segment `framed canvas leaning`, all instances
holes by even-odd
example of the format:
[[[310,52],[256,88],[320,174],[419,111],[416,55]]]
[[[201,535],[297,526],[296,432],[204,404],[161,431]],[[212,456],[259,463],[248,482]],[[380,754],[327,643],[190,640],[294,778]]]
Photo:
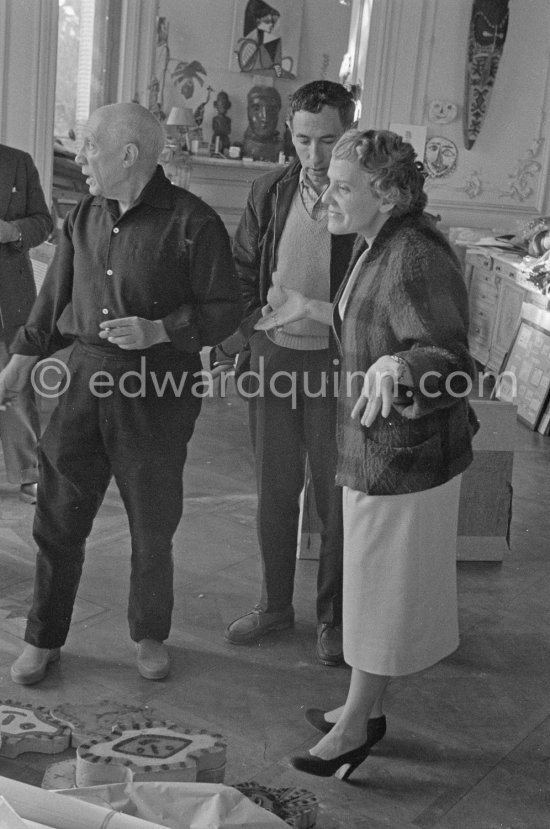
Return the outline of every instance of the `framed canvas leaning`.
[[[517,404],[517,418],[535,431],[547,405],[550,389],[550,330],[529,319],[522,318],[495,388],[495,396],[502,401]]]

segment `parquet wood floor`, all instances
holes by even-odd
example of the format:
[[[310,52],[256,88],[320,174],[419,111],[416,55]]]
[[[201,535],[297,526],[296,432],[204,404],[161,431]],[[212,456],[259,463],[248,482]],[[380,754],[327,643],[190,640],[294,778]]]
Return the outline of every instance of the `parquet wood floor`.
[[[514,472],[514,507],[510,551],[501,564],[459,563],[461,645],[456,653],[429,671],[391,683],[388,705],[388,734],[348,783],[300,775],[288,764],[289,755],[313,745],[316,735],[302,717],[305,706],[333,707],[343,699],[350,671],[322,667],[315,662],[315,561],[298,561],[295,629],[266,637],[258,646],[236,647],[223,643],[224,626],[256,603],[260,576],[255,530],[255,491],[244,401],[233,396],[206,400],[190,450],[185,476],[186,507],[174,544],[176,601],[170,647],[174,670],[165,682],[148,682],[137,675],[126,622],[129,546],[127,522],[115,487],[110,488],[91,535],[72,628],[60,662],[39,686],[25,688],[11,684],[8,667],[21,649],[25,617],[32,591],[34,555],[31,533],[32,507],[21,503],[0,470],[0,697],[54,707],[64,702],[85,704],[108,698],[129,705],[144,706],[165,719],[218,731],[228,738],[227,784],[253,779],[270,786],[299,785],[317,794],[321,802],[318,829],[365,829],[419,827],[423,829],[548,829],[550,818],[548,764],[550,756],[550,513],[547,505],[550,488],[550,441],[518,425]],[[13,760],[0,759],[0,774],[39,785],[52,757],[27,753]]]

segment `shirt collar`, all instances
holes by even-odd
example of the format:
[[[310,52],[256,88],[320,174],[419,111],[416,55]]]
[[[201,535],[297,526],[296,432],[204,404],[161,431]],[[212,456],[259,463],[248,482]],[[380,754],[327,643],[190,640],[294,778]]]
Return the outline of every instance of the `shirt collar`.
[[[165,209],[171,209],[173,202],[172,184],[166,176],[161,165],[157,165],[156,169],[153,175],[141,192],[138,198],[132,207],[145,203],[158,208]],[[116,203],[116,200],[108,199],[102,196],[95,196],[92,203],[107,207],[111,204]]]
[[[321,199],[323,194],[328,186],[328,183],[320,194],[318,194],[308,177],[306,172],[303,166],[300,171],[299,182],[300,190],[303,196],[306,192],[310,200],[317,201]]]
[[[324,191],[319,195],[307,177],[302,168],[300,175],[299,182],[299,191],[302,202],[309,215],[316,221],[324,219],[328,214],[328,207],[323,203],[322,198]]]

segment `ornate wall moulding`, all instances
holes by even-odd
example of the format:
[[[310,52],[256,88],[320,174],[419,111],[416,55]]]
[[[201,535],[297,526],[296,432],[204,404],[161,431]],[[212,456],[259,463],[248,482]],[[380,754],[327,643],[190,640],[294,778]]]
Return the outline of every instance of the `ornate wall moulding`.
[[[535,184],[540,172],[542,168],[542,163],[535,159],[539,154],[544,143],[544,139],[540,138],[532,142],[531,146],[527,151],[523,158],[518,159],[512,173],[508,174],[509,183],[507,190],[501,190],[499,194],[500,199],[507,197],[517,201],[522,202],[530,198],[535,191]]]

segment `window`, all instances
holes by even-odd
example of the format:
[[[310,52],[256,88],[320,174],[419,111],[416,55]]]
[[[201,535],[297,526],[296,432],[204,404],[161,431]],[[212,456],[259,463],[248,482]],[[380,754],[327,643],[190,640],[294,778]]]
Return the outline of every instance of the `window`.
[[[119,0],[59,0],[58,50],[54,130],[56,141],[69,150],[77,150],[80,125],[86,122],[91,111],[102,105],[116,101],[120,52],[122,4]]]

